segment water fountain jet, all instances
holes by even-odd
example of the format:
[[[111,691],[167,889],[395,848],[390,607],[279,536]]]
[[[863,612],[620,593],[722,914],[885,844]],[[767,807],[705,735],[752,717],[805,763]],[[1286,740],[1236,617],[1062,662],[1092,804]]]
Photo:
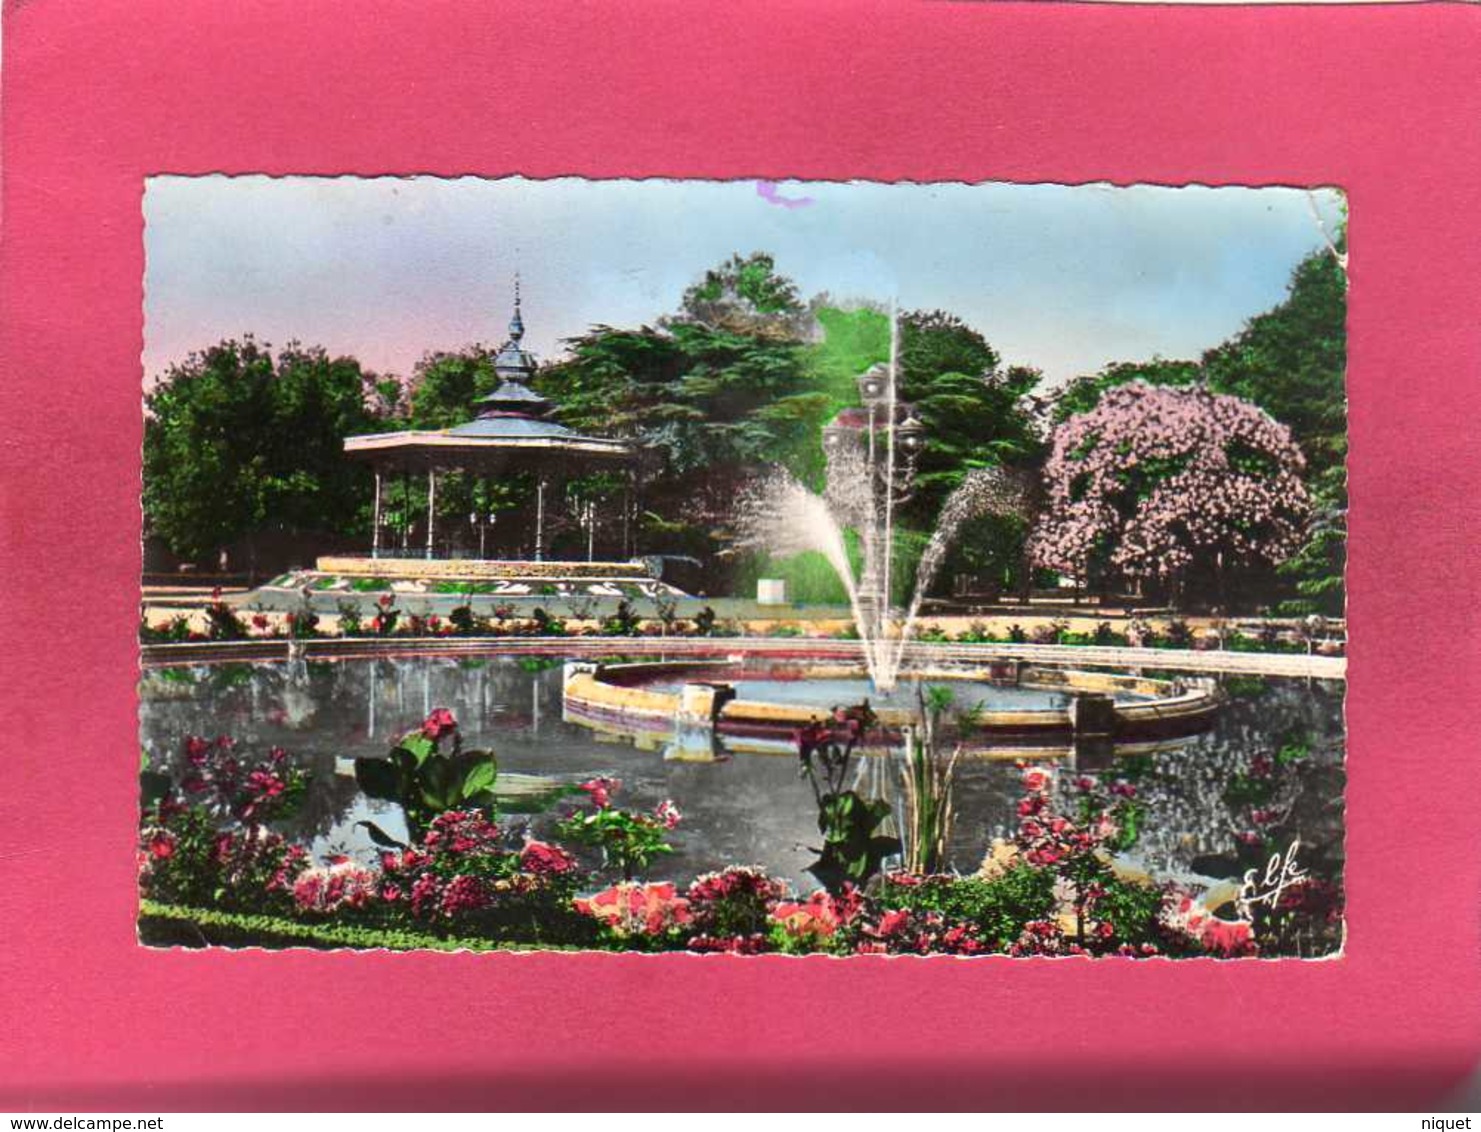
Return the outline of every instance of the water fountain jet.
[[[924,425],[916,418],[912,407],[898,400],[899,321],[892,306],[890,361],[867,370],[858,380],[863,409],[842,411],[823,431],[827,458],[826,489],[822,496],[781,470],[760,482],[741,504],[742,546],[780,556],[815,550],[824,557],[845,588],[871,684],[881,693],[894,690],[926,594],[964,524],[986,514],[1019,515],[1024,509],[1024,493],[1012,473],[997,467],[972,470],[948,496],[917,567],[912,595],[902,618],[895,619],[892,604],[896,509],[909,500],[918,456],[926,438]],[[860,570],[855,574],[844,531],[853,529],[859,542]]]

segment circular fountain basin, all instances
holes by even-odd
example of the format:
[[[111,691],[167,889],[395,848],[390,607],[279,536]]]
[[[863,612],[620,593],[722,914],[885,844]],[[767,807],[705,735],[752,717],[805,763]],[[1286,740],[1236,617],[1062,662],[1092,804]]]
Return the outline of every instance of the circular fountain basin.
[[[565,718],[601,730],[632,734],[670,734],[683,725],[709,724],[719,735],[787,740],[798,728],[827,716],[834,707],[868,702],[879,718],[881,739],[892,742],[919,715],[919,687],[938,684],[951,689],[956,710],[975,708],[973,735],[985,744],[1007,741],[1062,743],[1088,734],[1118,742],[1194,733],[1211,722],[1221,697],[1210,681],[1153,679],[1135,675],[1065,669],[1004,660],[983,666],[922,669],[906,674],[891,690],[876,689],[862,667],[824,663],[760,664],[752,660],[568,664],[564,682]]]

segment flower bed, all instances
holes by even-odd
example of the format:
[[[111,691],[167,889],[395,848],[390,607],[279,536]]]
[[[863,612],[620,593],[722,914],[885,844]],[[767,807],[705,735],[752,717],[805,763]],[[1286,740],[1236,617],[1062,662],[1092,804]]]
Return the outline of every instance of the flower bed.
[[[303,791],[303,775],[281,748],[251,756],[228,739],[188,738],[177,777],[147,772],[139,845],[142,937],[146,943],[452,949],[542,948],[838,955],[1211,956],[1326,954],[1341,944],[1340,886],[1316,876],[1292,886],[1271,909],[1208,907],[1197,892],[1127,876],[1116,856],[1135,843],[1140,816],[1135,784],[1023,766],[1016,835],[994,846],[984,867],[973,875],[919,875],[873,866],[810,892],[797,892],[758,869],[736,865],[683,882],[643,879],[669,848],[666,836],[684,820],[669,801],[644,814],[620,808],[621,783],[600,778],[555,793],[565,809],[550,840],[499,820],[491,787],[498,770],[489,752],[463,750],[452,714],[440,708],[399,740],[388,759],[357,759],[357,778],[405,807],[410,835],[402,843],[371,827],[382,850],[374,861],[335,856],[318,860],[271,828],[292,813]],[[1261,762],[1244,785],[1255,823],[1272,803],[1263,785],[1269,769]]]
[[[397,594],[387,591],[377,599],[375,610],[367,615],[355,601],[341,601],[331,626],[308,606],[286,613],[242,612],[225,603],[218,590],[196,619],[182,612],[159,625],[140,620],[140,642],[155,644],[213,641],[299,639],[330,636],[420,639],[430,637],[516,638],[521,637],[746,637],[857,640],[857,632],[850,625],[836,631],[823,622],[813,626],[793,621],[745,622],[721,619],[709,605],[691,617],[678,617],[673,601],[653,601],[653,616],[643,616],[629,598],[620,599],[613,613],[601,614],[594,601],[546,594],[551,604],[564,603],[566,611],[559,614],[539,604],[525,614],[513,601],[496,601],[477,611],[469,599],[444,615],[406,612],[397,606]],[[934,624],[923,624],[914,635],[919,642],[973,644],[1052,644],[1088,647],[1124,647],[1331,656],[1345,656],[1345,641],[1314,637],[1273,623],[1254,635],[1219,626],[1197,631],[1178,618],[1155,622],[1133,619],[1120,631],[1104,620],[1092,632],[1072,632],[1066,620],[1049,621],[1029,631],[1015,623],[999,633],[978,621],[953,634]]]

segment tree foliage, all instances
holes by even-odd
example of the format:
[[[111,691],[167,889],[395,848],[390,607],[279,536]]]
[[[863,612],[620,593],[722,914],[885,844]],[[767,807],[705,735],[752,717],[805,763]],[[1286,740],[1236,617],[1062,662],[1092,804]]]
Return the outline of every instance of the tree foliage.
[[[679,320],[733,333],[783,339],[799,338],[806,327],[806,311],[793,281],[777,273],[774,258],[763,251],[744,257],[737,254],[718,267],[708,270],[700,281],[686,290],[682,298]]]
[[[1200,384],[1215,392],[1231,394],[1252,403],[1289,428],[1306,461],[1303,480],[1313,510],[1306,540],[1278,571],[1289,580],[1281,607],[1287,612],[1322,612],[1339,615],[1343,612],[1347,498],[1346,489],[1347,418],[1345,388],[1346,348],[1346,277],[1343,267],[1328,249],[1311,252],[1294,268],[1284,301],[1249,320],[1239,334],[1203,354],[1198,363],[1155,358],[1148,362],[1116,363],[1066,384],[1053,399],[1052,418],[1056,425],[1094,409],[1108,390],[1136,381],[1178,387]],[[1337,252],[1346,252],[1345,232],[1337,240]]]
[[[270,347],[248,338],[221,342],[170,368],[146,396],[143,503],[148,529],[180,557],[199,558],[251,532],[270,519],[292,529],[352,531],[363,527],[370,488],[363,471],[344,458],[343,437],[386,427],[366,404],[386,401],[386,383],[350,358],[329,356],[323,349],[291,343],[274,357]]]
[[[498,382],[493,366],[494,351],[481,344],[475,344],[458,351],[439,351],[426,353],[415,367],[410,385],[408,427],[429,430],[446,428],[465,423],[475,415],[475,401],[496,389]]]
[[[1250,320],[1239,335],[1204,355],[1203,368],[1210,386],[1247,398],[1290,427],[1307,460],[1306,483],[1312,499],[1315,516],[1307,540],[1280,572],[1293,581],[1298,597],[1283,603],[1286,612],[1322,612],[1340,616],[1344,607],[1347,524],[1346,456],[1347,452],[1346,371],[1346,273],[1333,254],[1323,249],[1308,256],[1294,270],[1285,302]],[[1345,251],[1345,233],[1339,238],[1337,251]]]
[[[739,486],[758,468],[777,463],[801,471],[817,444],[828,398],[811,385],[800,328],[806,314],[791,281],[776,275],[770,256],[732,257],[687,291],[678,311],[655,325],[626,330],[601,325],[568,342],[567,359],[540,372],[535,386],[559,405],[563,422],[575,428],[635,441],[651,455],[642,495],[650,531],[668,552],[709,553],[717,548],[715,537],[731,519]]]
[[[1093,580],[1111,574],[1163,583],[1175,590],[1187,582],[1211,578],[1220,589],[1229,569],[1280,564],[1297,551],[1305,536],[1310,504],[1300,477],[1305,463],[1287,428],[1250,403],[1199,388],[1179,389],[1136,382],[1108,390],[1093,410],[1070,418],[1055,430],[1045,472],[1049,506],[1033,536],[1031,550],[1039,565]]]

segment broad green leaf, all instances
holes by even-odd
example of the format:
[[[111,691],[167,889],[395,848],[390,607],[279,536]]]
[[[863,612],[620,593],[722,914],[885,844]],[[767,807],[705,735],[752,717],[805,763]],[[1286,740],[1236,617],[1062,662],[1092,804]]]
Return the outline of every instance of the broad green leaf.
[[[401,802],[403,778],[397,767],[388,759],[359,757],[354,760],[355,778],[360,790],[368,797],[380,800]]]
[[[498,775],[497,766],[493,758],[489,757],[473,760],[463,777],[462,790],[465,797],[479,793],[492,791]]]
[[[413,731],[403,737],[398,744],[398,748],[407,752],[412,755],[417,765],[423,764],[436,749],[435,743],[420,731]]]

